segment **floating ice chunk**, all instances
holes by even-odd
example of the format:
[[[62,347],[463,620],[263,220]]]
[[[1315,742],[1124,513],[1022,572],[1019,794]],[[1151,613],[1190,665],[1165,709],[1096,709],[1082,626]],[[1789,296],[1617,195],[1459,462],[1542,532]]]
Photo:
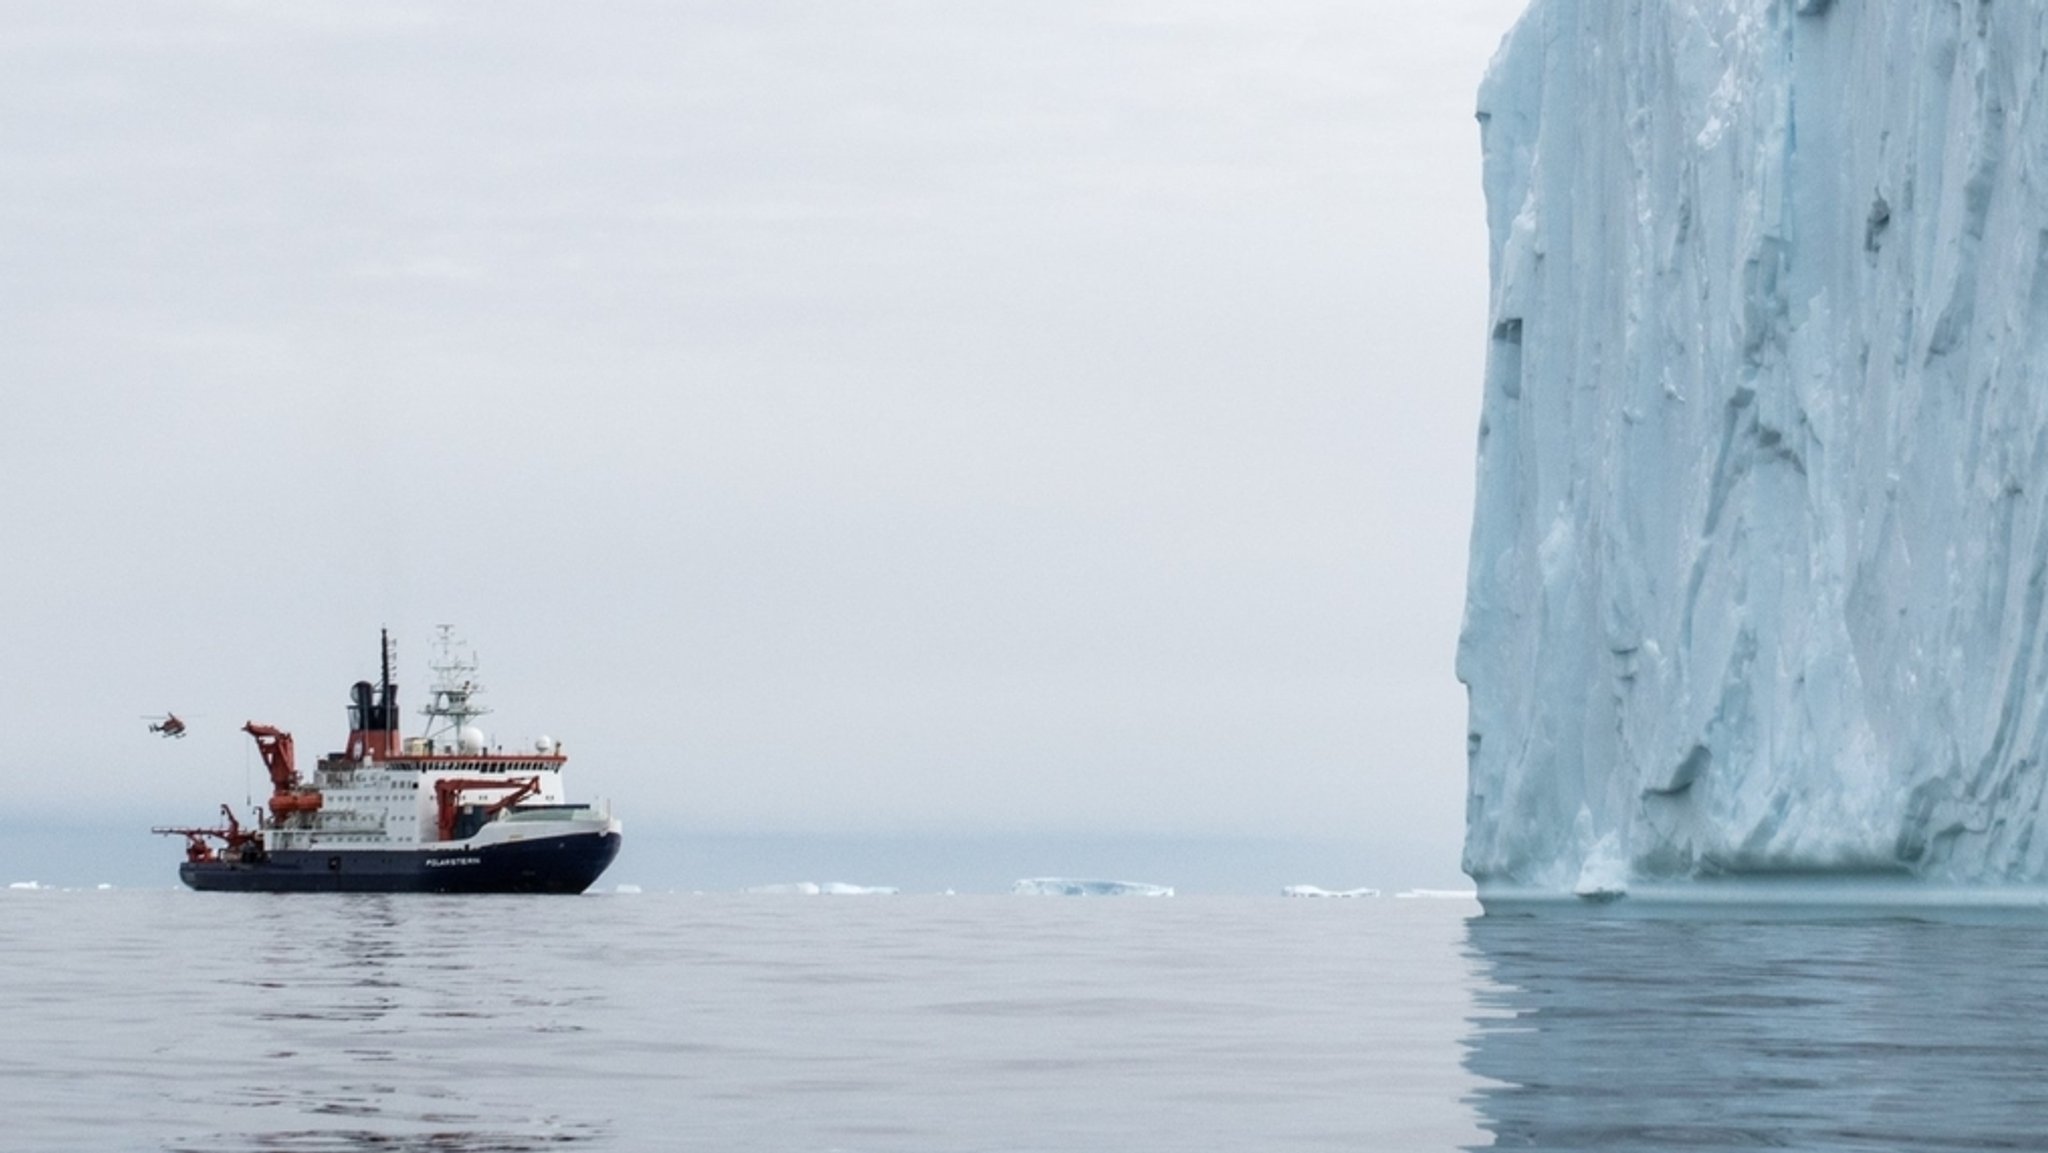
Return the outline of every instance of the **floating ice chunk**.
[[[636,884],[624,883],[616,885],[614,891],[621,894],[639,894],[643,892],[642,887]]]
[[[771,884],[749,887],[746,892],[756,894],[783,895],[892,895],[901,891],[895,887],[867,886],[841,882],[813,882],[805,881]]]
[[[9,890],[32,891],[39,890],[43,888],[37,881],[31,880],[12,882],[8,885]]]
[[[1308,898],[1355,898],[1378,897],[1381,891],[1371,888],[1357,888],[1342,890],[1329,890],[1313,885],[1291,885],[1282,887],[1282,895],[1287,897]]]
[[[1140,882],[1128,881],[1046,877],[1021,879],[1013,885],[1013,893],[1021,895],[1054,896],[1129,896],[1170,897],[1174,895],[1173,887]]]
[[[108,891],[112,890],[116,887],[110,883],[103,883],[98,884],[95,888],[99,891]]]
[[[1439,889],[1408,889],[1395,894],[1396,899],[1463,900],[1477,900],[1477,889],[1443,890]]]

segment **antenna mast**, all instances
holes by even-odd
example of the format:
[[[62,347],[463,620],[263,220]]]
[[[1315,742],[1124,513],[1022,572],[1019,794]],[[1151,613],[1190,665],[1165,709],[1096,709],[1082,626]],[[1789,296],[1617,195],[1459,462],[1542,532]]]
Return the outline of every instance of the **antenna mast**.
[[[476,701],[473,697],[484,688],[476,680],[477,662],[473,651],[459,652],[451,624],[437,625],[436,655],[429,667],[437,675],[430,691],[430,702],[420,710],[429,720],[425,738],[430,742],[447,733],[453,742],[459,744],[462,731],[471,719],[490,713],[490,708]]]

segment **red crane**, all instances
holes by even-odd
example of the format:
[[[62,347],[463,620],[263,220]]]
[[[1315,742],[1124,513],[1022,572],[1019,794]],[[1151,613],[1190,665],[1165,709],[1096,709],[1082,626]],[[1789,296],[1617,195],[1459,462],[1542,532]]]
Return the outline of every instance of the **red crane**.
[[[291,734],[272,726],[252,722],[245,723],[244,730],[254,738],[273,787],[269,810],[273,818],[280,818],[296,812],[316,812],[322,807],[323,797],[318,790],[303,788],[295,768],[295,753]]]
[[[222,804],[221,811],[225,823],[223,827],[209,828],[185,827],[153,827],[151,832],[161,835],[184,835],[187,839],[187,859],[191,861],[204,861],[216,859],[222,853],[239,858],[247,856],[250,848],[260,852],[260,837],[257,832],[243,830],[229,805]],[[216,851],[211,844],[214,839],[223,842],[223,850]]]
[[[443,778],[435,782],[439,840],[452,840],[461,795],[464,791],[482,789],[513,789],[508,795],[484,808],[484,813],[487,819],[540,791],[540,777],[497,779],[471,778]]]

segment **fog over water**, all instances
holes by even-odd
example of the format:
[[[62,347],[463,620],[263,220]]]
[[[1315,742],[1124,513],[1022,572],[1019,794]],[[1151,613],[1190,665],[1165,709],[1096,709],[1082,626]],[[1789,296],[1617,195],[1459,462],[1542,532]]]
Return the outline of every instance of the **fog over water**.
[[[10,5],[0,16],[0,399],[0,532],[13,559],[0,569],[0,822],[101,831],[202,820],[248,791],[247,719],[292,729],[307,758],[339,745],[347,684],[374,670],[376,629],[394,629],[407,705],[422,702],[433,625],[455,622],[481,656],[496,742],[565,741],[573,795],[609,797],[633,829],[739,836],[1212,838],[1333,843],[1331,885],[1453,881],[1463,811],[1463,695],[1450,670],[1462,592],[1484,330],[1485,262],[1473,90],[1518,0],[1413,5],[609,5],[597,13],[536,4]],[[143,717],[174,709],[193,726],[178,743],[148,735]]]

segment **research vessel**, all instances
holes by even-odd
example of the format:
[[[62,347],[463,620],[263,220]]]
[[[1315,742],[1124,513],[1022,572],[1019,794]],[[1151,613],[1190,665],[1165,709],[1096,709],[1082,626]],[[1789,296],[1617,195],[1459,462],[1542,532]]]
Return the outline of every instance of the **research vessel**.
[[[345,748],[319,758],[309,779],[298,774],[291,733],[251,721],[243,727],[255,742],[273,788],[268,803],[246,827],[226,804],[219,827],[156,827],[152,832],[186,837],[186,858],[179,868],[180,881],[196,890],[287,892],[584,892],[606,869],[621,848],[621,825],[605,806],[569,803],[563,791],[564,747],[544,736],[528,752],[487,748],[484,734],[470,723],[490,710],[479,701],[475,657],[458,654],[449,629],[442,627],[425,732],[417,737],[403,737],[389,632],[380,633],[380,680],[356,682],[351,691]]]

